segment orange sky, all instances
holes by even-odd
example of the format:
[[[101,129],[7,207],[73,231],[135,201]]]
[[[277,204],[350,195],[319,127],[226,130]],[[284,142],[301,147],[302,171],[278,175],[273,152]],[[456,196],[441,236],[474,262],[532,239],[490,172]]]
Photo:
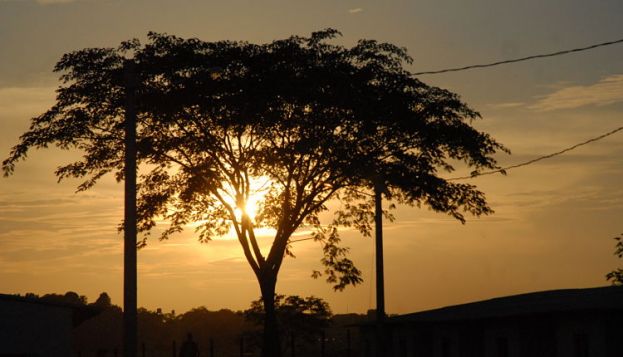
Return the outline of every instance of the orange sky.
[[[409,2],[337,1],[289,2],[282,0],[259,2],[237,0],[218,5],[195,1],[117,1],[0,0],[0,153],[4,159],[30,120],[54,103],[54,90],[58,83],[51,68],[64,52],[91,46],[115,46],[124,39],[143,36],[150,30],[211,40],[230,39],[263,42],[333,26],[345,34],[339,41],[349,46],[360,38],[373,38],[407,47],[414,59],[413,71],[443,68],[566,49],[623,37],[621,1],[493,1],[419,1]],[[623,136],[622,132],[559,157],[509,172],[509,176],[489,176],[472,180],[486,193],[496,214],[462,224],[424,209],[399,207],[396,222],[385,225],[386,308],[389,313],[403,313],[497,296],[538,290],[606,285],[604,275],[621,263],[612,255],[615,235],[623,232]],[[122,237],[115,232],[122,215],[122,186],[109,178],[88,192],[74,194],[76,182],[57,183],[52,170],[76,154],[51,149],[31,153],[27,161],[19,164],[13,177],[0,179],[0,293],[76,291],[94,301],[100,292],[107,291],[118,305],[122,300]],[[623,45],[583,53],[489,69],[422,77],[425,82],[455,91],[484,116],[476,125],[513,150],[513,155],[498,156],[503,165],[517,163],[550,153],[623,125]],[[190,231],[165,242],[153,241],[139,253],[139,305],[181,311],[196,307],[244,309],[260,295],[257,283],[235,240],[216,240],[208,244],[198,244]],[[374,307],[373,241],[348,230],[342,234],[366,280],[362,285],[336,294],[327,283],[310,279],[311,270],[319,268],[320,251],[316,242],[295,243],[296,259],[287,259],[279,276],[279,293],[318,296],[328,300],[335,312],[361,312]]]

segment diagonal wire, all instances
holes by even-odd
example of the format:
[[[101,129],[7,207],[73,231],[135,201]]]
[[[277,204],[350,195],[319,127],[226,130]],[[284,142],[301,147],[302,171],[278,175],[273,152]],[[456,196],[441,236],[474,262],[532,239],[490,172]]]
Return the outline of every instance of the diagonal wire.
[[[505,167],[495,170],[483,172],[477,172],[469,176],[456,177],[452,178],[446,179],[446,181],[452,181],[470,179],[480,176],[490,175],[498,173],[505,174],[509,170],[525,166],[547,159],[560,155],[580,147],[599,140],[603,139],[616,133],[623,130],[623,126],[622,126],[601,135],[597,136],[564,149],[550,154],[544,155],[528,161],[513,165]]]
[[[308,237],[310,238],[305,238],[293,240],[291,240],[287,243],[295,243],[297,242],[311,240],[315,238],[312,237]]]
[[[472,65],[467,66],[431,71],[426,71],[413,73],[413,75],[424,75],[437,74],[451,72],[455,72],[479,68],[483,68],[524,61],[541,58],[550,57],[585,51],[601,47],[622,43],[623,39],[605,42],[592,45],[585,47],[577,48],[544,54],[533,55],[525,57],[494,62],[493,63]]]

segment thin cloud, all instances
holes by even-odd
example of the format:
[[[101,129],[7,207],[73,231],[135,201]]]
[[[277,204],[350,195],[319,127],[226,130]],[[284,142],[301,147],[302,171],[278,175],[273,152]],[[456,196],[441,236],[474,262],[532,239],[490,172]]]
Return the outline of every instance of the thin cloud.
[[[0,87],[0,108],[2,108],[1,116],[5,118],[12,117],[19,118],[20,122],[25,116],[26,118],[40,113],[54,103],[55,93],[55,87]]]
[[[620,102],[623,102],[623,74],[619,74],[609,76],[592,85],[581,86],[579,85],[565,87],[543,97],[529,108],[539,111],[549,111],[563,109],[571,109],[589,106],[603,106]]]
[[[352,8],[354,9],[350,9],[349,8],[348,13],[353,14],[355,14],[360,13],[364,11],[362,8]]]
[[[67,4],[77,2],[82,0],[36,0],[32,2],[34,2],[41,5],[48,5],[63,4]],[[0,2],[26,2],[29,0],[0,0]]]
[[[39,4],[44,5],[61,4],[65,4],[75,2],[77,2],[77,0],[37,0],[36,2]]]
[[[515,108],[520,107],[525,105],[525,103],[523,102],[507,102],[505,103],[500,103],[490,104],[489,107],[493,109],[502,109]]]

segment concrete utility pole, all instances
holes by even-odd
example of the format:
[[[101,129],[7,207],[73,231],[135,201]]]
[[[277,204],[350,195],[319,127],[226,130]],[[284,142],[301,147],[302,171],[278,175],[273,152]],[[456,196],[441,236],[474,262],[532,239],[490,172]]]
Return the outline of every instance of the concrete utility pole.
[[[136,144],[136,117],[135,94],[137,83],[135,72],[135,63],[131,60],[127,60],[124,64],[125,94],[126,98],[125,119],[125,165],[124,169],[125,181],[124,226],[124,297],[123,330],[124,357],[137,357],[137,246],[136,169],[137,165],[136,160],[137,153]]]
[[[382,215],[382,194],[384,190],[384,183],[382,179],[377,177],[374,183],[375,217],[375,231],[376,275],[376,312],[377,334],[377,357],[383,356],[385,352],[385,331],[384,326],[385,320],[384,277],[383,248]]]

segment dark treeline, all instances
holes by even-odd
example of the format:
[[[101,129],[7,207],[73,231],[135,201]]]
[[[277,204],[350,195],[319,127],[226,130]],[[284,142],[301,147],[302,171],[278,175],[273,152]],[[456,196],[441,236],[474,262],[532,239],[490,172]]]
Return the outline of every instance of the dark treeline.
[[[145,349],[145,356],[168,356],[179,355],[180,347],[190,332],[199,348],[201,356],[233,357],[242,355],[247,356],[260,356],[261,328],[263,320],[263,310],[261,300],[250,302],[250,308],[244,311],[234,311],[227,309],[209,310],[205,307],[198,307],[177,315],[175,311],[165,312],[160,309],[153,311],[141,307],[138,312],[139,357]],[[365,320],[367,315],[353,314],[332,315],[328,304],[319,298],[277,295],[276,300],[282,340],[282,351],[285,357],[291,355],[294,347],[296,356],[321,356],[323,348],[322,339],[324,338],[324,356],[347,356],[350,348],[350,355],[354,356],[359,346],[356,324]],[[75,350],[81,357],[94,356],[122,356],[122,308],[113,304],[107,293],[101,293],[95,302],[89,303],[86,297],[72,291],[65,294],[48,294],[40,296],[28,292],[25,297],[42,301],[88,307],[96,311],[96,315],[78,325],[74,330],[73,342]]]

